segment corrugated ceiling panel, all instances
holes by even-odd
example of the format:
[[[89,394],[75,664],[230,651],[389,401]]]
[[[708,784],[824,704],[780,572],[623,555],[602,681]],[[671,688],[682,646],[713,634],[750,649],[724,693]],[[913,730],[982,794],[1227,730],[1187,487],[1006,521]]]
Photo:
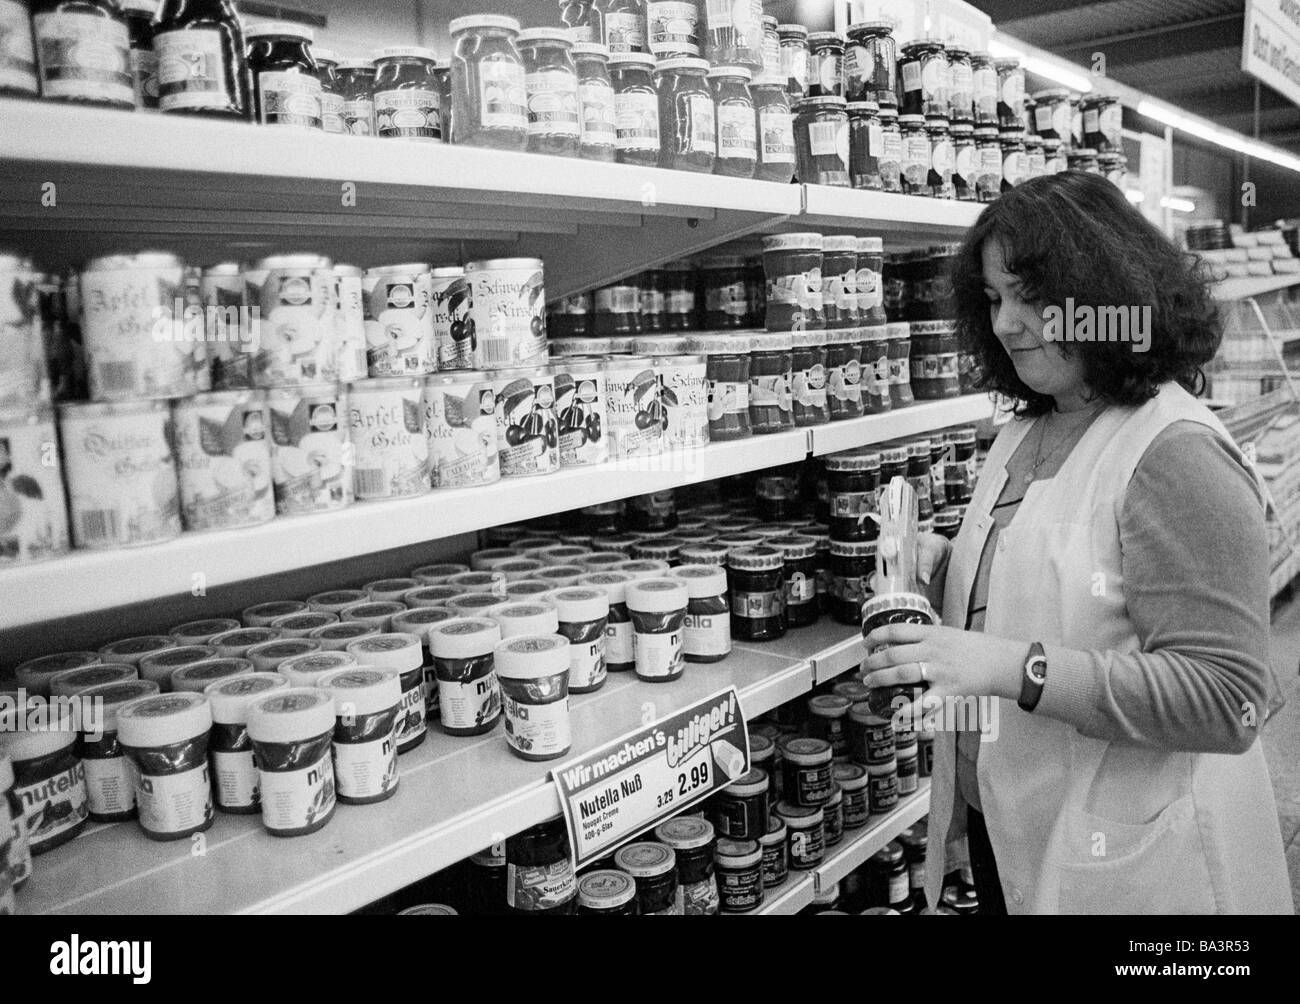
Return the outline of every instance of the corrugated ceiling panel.
[[[1031,16],[1000,22],[998,27],[1028,42],[1048,49],[1063,48],[1092,39],[1176,25],[1191,21],[1245,11],[1243,0],[1114,0],[1109,2],[1080,5],[1073,9],[1040,16]],[[1032,10],[1032,4],[1025,4],[1026,10]]]

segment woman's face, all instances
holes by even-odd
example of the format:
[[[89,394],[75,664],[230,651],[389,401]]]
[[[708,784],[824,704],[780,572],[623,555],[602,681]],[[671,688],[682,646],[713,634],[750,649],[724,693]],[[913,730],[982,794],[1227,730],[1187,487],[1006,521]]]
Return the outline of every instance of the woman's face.
[[[1020,279],[1006,269],[1003,249],[1000,243],[991,240],[985,242],[982,253],[985,290],[990,306],[990,320],[994,334],[1010,357],[1020,380],[1036,393],[1051,396],[1061,404],[1061,399],[1081,399],[1086,397],[1082,360],[1065,355],[1059,342],[1048,342],[1044,336],[1046,323],[1043,304],[1029,299]]]

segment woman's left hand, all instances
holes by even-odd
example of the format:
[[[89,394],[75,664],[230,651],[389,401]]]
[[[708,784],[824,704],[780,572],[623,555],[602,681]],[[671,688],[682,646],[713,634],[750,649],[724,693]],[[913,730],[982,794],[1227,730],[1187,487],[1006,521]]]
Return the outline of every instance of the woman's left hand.
[[[866,639],[868,657],[863,666],[866,684],[872,687],[916,685],[923,682],[929,685],[929,694],[938,699],[954,696],[990,696],[1014,699],[1020,694],[1020,674],[1029,647],[1023,643],[947,627],[895,624],[876,629]]]

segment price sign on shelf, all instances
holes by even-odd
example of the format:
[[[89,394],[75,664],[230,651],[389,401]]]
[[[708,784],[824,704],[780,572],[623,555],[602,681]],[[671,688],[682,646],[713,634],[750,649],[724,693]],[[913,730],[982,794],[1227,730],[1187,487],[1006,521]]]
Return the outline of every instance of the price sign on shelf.
[[[744,775],[749,769],[748,730],[734,686],[552,771],[568,828],[575,866],[579,868],[604,855],[642,831],[693,806]]]

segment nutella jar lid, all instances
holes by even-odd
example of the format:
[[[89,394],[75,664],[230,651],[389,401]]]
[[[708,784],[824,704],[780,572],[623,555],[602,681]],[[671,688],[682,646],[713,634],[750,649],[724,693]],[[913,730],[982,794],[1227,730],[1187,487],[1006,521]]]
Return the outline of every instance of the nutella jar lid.
[[[628,560],[622,551],[598,551],[577,560],[577,564],[582,565],[590,575],[593,570],[610,569]]]
[[[554,633],[558,628],[559,621],[557,608],[547,600],[535,600],[531,601],[510,601],[502,603],[487,611],[486,615],[501,624],[504,634],[508,631],[512,636]]]
[[[323,648],[320,641],[314,638],[298,638],[294,639],[276,639],[253,646],[246,650],[246,656],[256,663],[259,659],[280,661],[318,652]]]
[[[118,738],[125,747],[147,748],[177,744],[205,734],[212,728],[212,718],[209,704],[205,695],[194,693],[173,693],[148,696],[121,706],[117,713]]]
[[[336,715],[369,715],[381,713],[400,705],[402,701],[402,687],[399,673],[389,670],[358,666],[335,670],[320,677],[316,682],[316,686],[330,694],[334,698]]]
[[[715,862],[719,868],[741,870],[755,867],[761,863],[762,851],[760,844],[756,841],[743,841],[727,839],[720,839],[715,848]]]
[[[727,786],[725,790],[729,793],[741,797],[751,797],[768,792],[770,784],[768,772],[760,768],[752,767],[747,773]]]
[[[791,233],[764,237],[762,241],[762,248],[765,253],[795,250],[820,251],[824,249],[824,236],[819,233]]]
[[[798,560],[814,557],[817,549],[817,543],[813,538],[793,535],[772,537],[768,541],[768,545],[781,551],[786,561]]]
[[[712,544],[701,546],[722,547],[729,553],[734,550],[762,546],[764,538],[759,535],[749,532],[744,532],[718,537]],[[682,557],[687,558],[686,549],[683,549]]]
[[[666,572],[668,560],[676,556],[688,542],[676,536],[669,536],[656,539],[644,539],[634,546],[634,550],[642,556],[637,563],[641,561],[650,561],[662,563]]]
[[[429,650],[435,659],[460,659],[481,658],[492,653],[501,640],[500,627],[496,621],[487,618],[459,617],[444,622],[432,628],[428,635]]]
[[[556,609],[560,622],[573,624],[593,622],[608,616],[609,608],[609,595],[599,588],[574,585],[552,590],[545,596]]]
[[[139,674],[142,678],[153,679],[161,684],[169,682],[172,672],[178,668],[218,656],[222,647],[226,644],[221,639],[225,636],[217,636],[212,645],[177,647],[144,657],[138,664]],[[235,645],[234,650],[241,651],[245,649],[243,645]],[[244,629],[237,632],[230,632],[231,635],[241,634]]]
[[[415,634],[393,632],[369,636],[351,643],[345,649],[359,664],[402,672],[408,672],[423,665],[423,645],[421,637]],[[407,612],[404,606],[401,613]]]
[[[610,571],[601,571],[588,574],[578,580],[577,585],[584,586],[588,585],[601,589],[606,593],[611,606],[622,604],[626,603],[626,589],[634,581],[632,577],[622,572]]]
[[[687,564],[670,569],[668,575],[685,583],[689,599],[705,599],[725,595],[727,591],[727,575],[724,567],[716,565]]]
[[[670,568],[668,561],[657,559],[640,559],[636,560],[628,560],[620,563],[612,569],[631,576],[635,580],[655,578],[662,578],[669,572]]]
[[[501,596],[495,593],[467,593],[447,600],[445,604],[447,608],[456,612],[458,616],[471,616],[484,613],[502,604],[504,600]]]
[[[117,732],[117,708],[132,701],[159,693],[158,683],[146,680],[133,679],[99,685],[84,689],[75,695],[83,700],[83,732],[91,731],[84,726],[92,723],[102,732]],[[93,702],[98,702],[99,710],[97,721],[91,708],[95,706]],[[8,787],[0,777],[0,793]],[[91,702],[88,707],[85,702]]]
[[[788,740],[782,747],[783,758],[788,762],[808,766],[813,766],[829,762],[832,757],[832,748],[829,742],[814,738],[800,737]]]
[[[728,567],[741,571],[768,571],[782,569],[784,562],[783,551],[770,546],[755,546],[735,549],[729,553],[727,561]]]
[[[247,710],[247,726],[250,737],[256,742],[295,743],[333,732],[336,718],[333,697],[326,691],[313,687],[293,687],[268,693],[251,701]]]
[[[176,647],[176,640],[168,635],[150,635],[119,640],[108,644],[99,649],[100,661],[116,663],[130,662],[138,664],[145,657]]]
[[[345,589],[343,590],[334,590],[318,593],[308,598],[307,603],[311,608],[338,613],[349,605],[366,601],[367,597],[363,590]]]
[[[626,586],[625,601],[630,610],[647,613],[670,613],[682,610],[688,605],[689,595],[684,582],[669,578],[652,578],[634,581]]]
[[[170,689],[174,692],[183,692],[204,693],[208,687],[214,683],[232,677],[249,674],[254,671],[254,664],[248,658],[216,658],[200,661],[174,670],[170,677]]]
[[[651,842],[637,842],[626,845],[618,850],[615,855],[615,862],[619,868],[635,878],[652,878],[672,872],[676,865],[676,856],[673,848],[663,843]]]
[[[714,826],[706,820],[698,817],[685,816],[666,821],[655,828],[654,833],[658,840],[676,851],[693,850],[708,846],[715,838]]]
[[[453,576],[470,572],[469,566],[461,563],[435,563],[421,566],[413,569],[410,576],[423,586],[431,586],[442,585]]]
[[[168,633],[182,645],[206,644],[208,640],[217,635],[241,627],[240,622],[232,618],[213,618],[188,622],[174,627]]]
[[[877,551],[877,541],[853,542],[830,540],[830,554],[834,556],[854,558],[875,558]]]
[[[99,664],[97,665],[61,671],[49,678],[49,693],[55,697],[71,697],[93,687],[124,682],[140,678],[138,667],[128,664]]]
[[[275,690],[288,689],[289,681],[279,673],[249,673],[211,683],[204,692],[210,703],[214,723],[229,725],[247,725],[247,706],[257,698]]]
[[[418,587],[422,584],[416,579],[409,577],[397,577],[377,580],[366,584],[363,588],[370,598],[378,600],[389,597],[397,597],[410,590]]]
[[[833,718],[841,718],[848,714],[851,708],[851,702],[846,698],[832,694],[830,695],[818,695],[809,699],[808,707],[811,714],[818,717]]]
[[[826,458],[826,468],[828,472],[861,472],[880,469],[882,456],[877,452],[862,449],[832,455]]]
[[[355,621],[327,625],[323,627],[315,629],[309,633],[309,638],[319,641],[323,648],[341,650],[345,649],[346,645],[359,638],[366,637],[378,633],[377,627],[367,623]]]
[[[378,625],[391,620],[391,617],[407,609],[404,603],[393,601],[363,601],[344,608],[340,613],[340,620],[348,622],[355,622]]]
[[[274,619],[268,627],[283,632],[309,632],[321,627],[339,622],[338,615],[327,611],[309,611],[301,613],[291,614]]]
[[[463,572],[450,577],[446,580],[445,585],[457,589],[460,593],[481,592],[489,592],[500,587],[507,578],[506,566],[512,566],[512,570],[518,571],[515,562],[530,562],[523,567],[528,571],[543,567],[543,563],[525,558],[521,549],[511,548],[515,553],[507,557],[503,556],[500,560],[493,559],[492,570]]]
[[[275,672],[285,677],[293,686],[311,686],[322,675],[328,672],[357,665],[356,659],[345,651],[324,651],[310,653],[291,658],[280,663]]]
[[[250,627],[266,627],[273,620],[290,614],[306,612],[310,609],[307,603],[299,601],[272,601],[251,606],[242,611],[243,623]]]
[[[401,614],[395,615],[392,624],[395,632],[412,635],[425,639],[430,631],[435,625],[451,619],[455,616],[448,608],[436,606],[413,608]]]
[[[50,654],[25,661],[18,666],[15,673],[17,683],[31,693],[45,693],[48,689],[48,684],[56,674],[94,666],[104,662],[100,653],[85,651],[83,652],[66,652]]]

